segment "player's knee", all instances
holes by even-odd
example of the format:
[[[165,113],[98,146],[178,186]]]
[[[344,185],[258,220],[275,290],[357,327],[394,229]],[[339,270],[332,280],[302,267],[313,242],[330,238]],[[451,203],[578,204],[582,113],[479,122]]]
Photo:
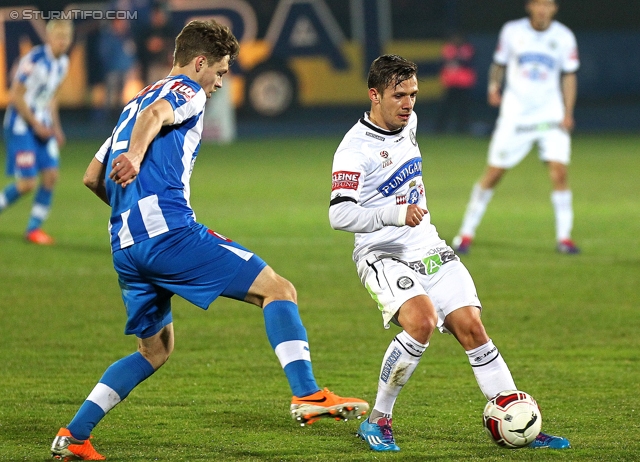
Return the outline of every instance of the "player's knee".
[[[22,178],[16,182],[16,187],[21,195],[30,193],[34,190],[37,184],[37,178]]]
[[[438,319],[435,312],[429,312],[425,311],[425,312],[409,317],[403,319],[402,326],[413,338],[422,343],[427,343],[437,326]]]
[[[294,285],[289,281],[281,276],[277,276],[276,286],[275,290],[278,294],[273,297],[281,300],[289,300],[297,303],[297,293]]]

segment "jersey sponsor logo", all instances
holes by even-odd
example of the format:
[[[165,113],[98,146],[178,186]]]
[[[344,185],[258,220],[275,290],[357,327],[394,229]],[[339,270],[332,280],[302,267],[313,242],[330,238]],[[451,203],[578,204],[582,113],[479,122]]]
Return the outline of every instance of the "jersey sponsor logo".
[[[32,168],[35,164],[35,153],[32,151],[19,151],[16,155],[16,159],[15,163],[16,167],[21,168]]]
[[[171,91],[172,91],[183,97],[187,102],[196,95],[195,90],[189,86],[178,81],[171,86]]]
[[[540,53],[524,53],[518,57],[518,65],[534,64],[538,64],[543,65],[551,69],[555,68],[555,63],[554,59],[550,56]]]
[[[389,155],[388,151],[384,150],[379,153],[379,154],[381,157],[385,159],[389,157]]]
[[[407,196],[405,195],[399,195],[397,196],[396,197],[396,205],[403,205],[407,203]]]
[[[350,189],[357,190],[359,183],[360,172],[338,171],[333,173],[332,178],[332,191],[339,189]]]
[[[371,132],[366,131],[368,132],[365,132],[365,135],[376,139],[381,141],[385,141],[385,138],[381,136]]]
[[[382,184],[377,189],[385,198],[395,194],[398,189],[415,177],[421,176],[422,172],[422,162],[420,158],[414,158],[402,165]]]

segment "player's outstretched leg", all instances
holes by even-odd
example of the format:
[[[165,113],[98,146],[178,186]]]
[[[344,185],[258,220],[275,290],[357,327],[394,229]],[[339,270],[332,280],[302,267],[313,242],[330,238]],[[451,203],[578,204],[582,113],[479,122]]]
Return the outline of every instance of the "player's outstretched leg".
[[[368,411],[369,406],[367,402],[357,398],[345,398],[338,396],[326,389],[322,390],[317,384],[312,369],[309,347],[306,330],[301,321],[296,303],[288,300],[278,300],[268,303],[263,309],[267,337],[279,360],[287,378],[293,394],[291,405],[291,417],[302,425],[309,425],[321,418],[333,418],[337,420],[347,420],[351,418],[360,418]]]
[[[52,457],[61,460],[77,460],[71,458],[73,454],[81,460],[104,460],[105,458],[96,452],[90,443],[91,433],[93,429],[104,416],[114,407],[129,395],[136,386],[154,373],[154,368],[140,352],[136,352],[115,362],[109,367],[81,406],[72,420],[66,428],[62,427],[54,439],[51,448]]]

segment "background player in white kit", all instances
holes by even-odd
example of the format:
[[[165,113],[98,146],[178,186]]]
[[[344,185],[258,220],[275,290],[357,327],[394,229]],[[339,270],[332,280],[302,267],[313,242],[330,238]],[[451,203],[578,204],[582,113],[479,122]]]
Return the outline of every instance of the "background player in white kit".
[[[460,253],[467,253],[496,186],[506,171],[520,163],[537,142],[541,161],[547,163],[553,189],[551,200],[555,214],[557,251],[566,254],[580,253],[571,238],[573,223],[572,193],[569,188],[567,169],[570,159],[570,133],[574,126],[573,114],[577,91],[577,78],[575,73],[579,66],[577,46],[574,35],[567,27],[553,19],[558,9],[555,0],[527,0],[526,7],[529,17],[508,22],[503,26],[490,70],[488,90],[488,103],[493,106],[500,106],[500,112],[489,148],[488,166],[482,178],[474,185],[458,235],[453,240],[453,247]],[[499,93],[506,73],[504,94]]]
[[[502,391],[517,389],[504,360],[484,329],[481,319],[481,305],[471,276],[454,252],[439,236],[430,220],[422,174],[422,158],[416,137],[417,117],[413,111],[418,91],[417,68],[415,64],[395,55],[383,55],[371,64],[368,80],[371,109],[347,133],[335,153],[332,172],[333,178],[329,217],[332,228],[355,233],[355,246],[353,258],[362,282],[381,311],[385,328],[392,322],[404,328],[390,344],[383,358],[375,405],[368,419],[361,424],[358,433],[374,451],[399,451],[392,432],[392,411],[398,395],[413,373],[428,345],[435,328],[453,334],[465,350],[481,390],[488,400]],[[570,443],[564,438],[541,434],[532,445],[536,447],[567,448]]]

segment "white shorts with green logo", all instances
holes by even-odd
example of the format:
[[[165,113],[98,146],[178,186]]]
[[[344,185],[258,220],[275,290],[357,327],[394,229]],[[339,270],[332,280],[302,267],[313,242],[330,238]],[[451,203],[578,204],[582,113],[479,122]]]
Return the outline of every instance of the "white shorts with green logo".
[[[382,313],[384,327],[389,328],[390,321],[396,323],[394,316],[406,301],[418,295],[427,295],[434,305],[438,316],[438,329],[444,333],[449,333],[444,327],[444,319],[449,313],[466,306],[476,306],[481,309],[481,304],[472,278],[466,267],[459,260],[450,247],[437,248],[421,255],[405,256],[401,259],[397,257],[372,253],[358,262],[357,269],[362,282]]]
[[[488,160],[488,165],[495,167],[507,169],[513,168],[523,160],[537,143],[540,160],[544,162],[554,161],[566,165],[570,164],[571,144],[570,135],[556,123],[545,123],[529,125],[519,125],[510,120],[499,120],[493,133],[489,147]]]

